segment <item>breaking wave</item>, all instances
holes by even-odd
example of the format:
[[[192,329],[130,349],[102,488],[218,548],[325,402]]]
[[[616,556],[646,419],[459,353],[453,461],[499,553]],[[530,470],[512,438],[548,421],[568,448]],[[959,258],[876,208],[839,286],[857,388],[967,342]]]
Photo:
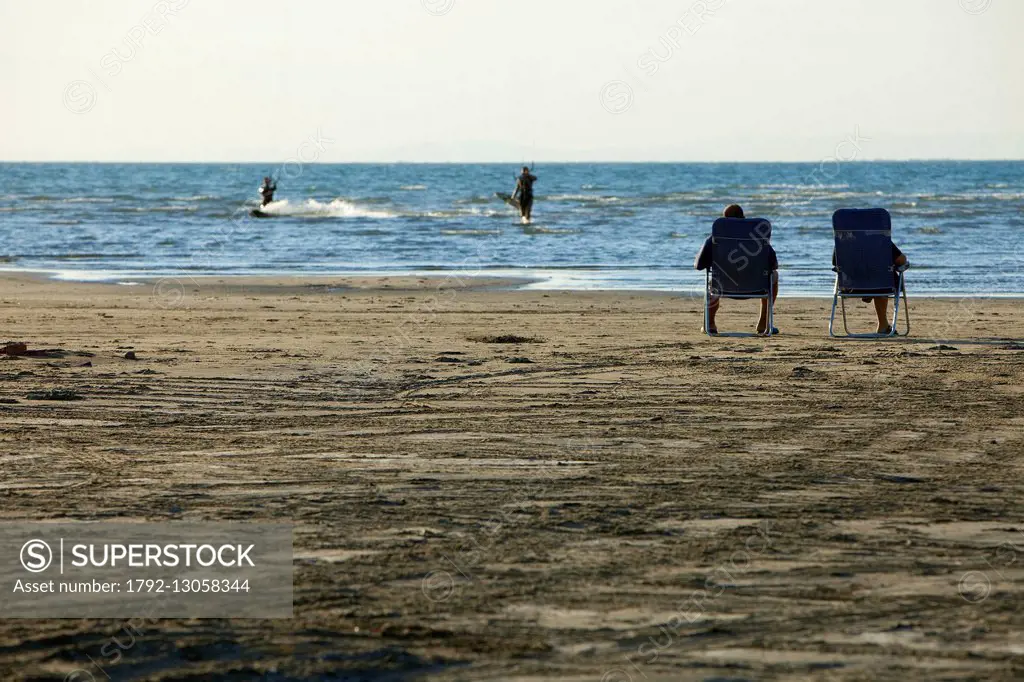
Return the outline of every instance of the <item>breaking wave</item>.
[[[388,219],[398,217],[397,214],[384,210],[370,209],[339,198],[324,204],[311,198],[301,203],[291,203],[288,199],[273,202],[259,209],[269,215],[299,217],[316,217]]]

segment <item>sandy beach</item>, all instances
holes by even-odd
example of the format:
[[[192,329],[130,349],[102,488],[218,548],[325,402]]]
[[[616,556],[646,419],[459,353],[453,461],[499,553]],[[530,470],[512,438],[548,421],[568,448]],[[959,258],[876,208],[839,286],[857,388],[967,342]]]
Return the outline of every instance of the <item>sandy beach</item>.
[[[79,519],[275,521],[295,524],[295,617],[278,621],[168,620],[149,625],[116,662],[99,653],[124,624],[107,620],[0,621],[0,678],[13,680],[88,679],[137,680],[588,680],[612,682],[675,680],[1009,680],[1023,677],[1024,488],[1020,456],[1024,432],[1024,302],[1008,299],[911,299],[913,336],[893,341],[836,341],[825,335],[830,300],[781,299],[777,311],[778,339],[702,337],[699,299],[665,294],[516,291],[499,281],[352,278],[165,281],[158,287],[63,283],[6,273],[0,277],[0,340],[25,342],[37,357],[0,357],[0,510],[5,520]],[[726,302],[719,329],[751,330],[756,304]],[[852,315],[867,328],[872,312],[858,302]]]

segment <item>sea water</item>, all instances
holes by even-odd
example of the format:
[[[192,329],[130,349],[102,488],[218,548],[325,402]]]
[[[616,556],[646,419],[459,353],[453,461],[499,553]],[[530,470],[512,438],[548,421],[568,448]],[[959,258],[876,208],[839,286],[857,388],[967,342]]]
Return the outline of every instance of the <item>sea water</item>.
[[[907,279],[911,293],[940,295],[1024,295],[1024,162],[851,162],[821,170],[819,164],[776,163],[638,164],[538,164],[533,225],[521,225],[516,213],[493,195],[512,191],[519,164],[383,164],[283,166],[244,164],[0,164],[0,269],[36,271],[67,279],[127,282],[166,276],[403,273],[521,276],[534,288],[701,290],[704,275],[693,270],[693,258],[726,204],[741,203],[749,216],[772,220],[784,295],[823,295],[831,291],[832,212],[843,207],[884,207],[893,214],[894,240],[913,263]],[[263,175],[278,175],[277,200],[265,209],[272,219],[250,218]]]

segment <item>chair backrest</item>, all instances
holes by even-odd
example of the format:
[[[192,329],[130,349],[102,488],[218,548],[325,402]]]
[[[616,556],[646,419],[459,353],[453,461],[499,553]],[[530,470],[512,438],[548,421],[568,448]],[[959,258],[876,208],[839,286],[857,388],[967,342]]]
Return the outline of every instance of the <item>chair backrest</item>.
[[[772,226],[768,220],[754,219],[719,218],[712,227],[712,291],[719,295],[757,296],[770,294],[772,287],[773,253],[770,244]]]
[[[839,278],[839,286],[842,291],[872,290],[884,291],[895,290],[893,274],[894,266],[892,257],[891,216],[885,209],[842,209],[835,212],[833,219],[835,242],[835,263]]]

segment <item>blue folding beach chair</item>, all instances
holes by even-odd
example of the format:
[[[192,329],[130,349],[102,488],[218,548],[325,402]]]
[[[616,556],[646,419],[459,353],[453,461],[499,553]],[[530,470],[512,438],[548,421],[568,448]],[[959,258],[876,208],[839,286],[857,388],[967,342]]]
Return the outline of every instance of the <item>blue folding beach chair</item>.
[[[772,295],[774,265],[770,243],[772,226],[768,220],[754,219],[720,218],[712,226],[712,265],[706,272],[706,283],[704,305],[704,330],[711,337],[709,310],[712,296],[731,299],[764,299],[768,301],[768,315],[766,335],[771,337],[774,326],[774,316]],[[755,336],[752,334],[722,334],[717,336]]]
[[[906,336],[911,330],[904,275],[908,266],[898,267],[893,264],[893,245],[891,237],[891,216],[885,209],[842,209],[834,213],[833,222],[835,241],[835,272],[837,273],[832,310],[829,326],[829,335],[835,338],[834,325],[837,308],[841,303],[845,336],[852,338],[896,337],[901,293],[906,319]],[[894,298],[893,315],[889,334],[852,334],[848,327],[845,303],[846,298],[876,299],[881,297]]]

